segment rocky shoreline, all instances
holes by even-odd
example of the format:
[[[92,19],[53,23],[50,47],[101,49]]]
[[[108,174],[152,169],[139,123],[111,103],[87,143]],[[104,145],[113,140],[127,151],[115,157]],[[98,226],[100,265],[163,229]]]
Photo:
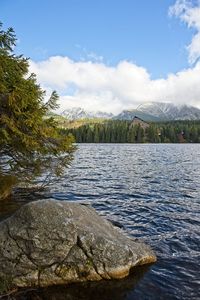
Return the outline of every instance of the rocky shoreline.
[[[21,207],[14,215],[0,223],[0,276],[1,280],[9,278],[14,286],[21,287],[46,287],[54,285],[64,285],[74,283],[119,279],[126,277],[134,267],[155,262],[157,257],[149,246],[141,242],[136,241],[110,222],[99,216],[93,208],[80,204],[64,201],[53,200],[49,199],[29,203]]]

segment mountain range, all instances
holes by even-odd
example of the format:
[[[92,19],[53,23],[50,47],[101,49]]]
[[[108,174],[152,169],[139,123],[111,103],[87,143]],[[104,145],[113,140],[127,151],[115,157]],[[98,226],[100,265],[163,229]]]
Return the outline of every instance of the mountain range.
[[[95,112],[91,111],[87,111],[80,107],[76,107],[69,109],[64,110],[61,115],[69,120],[88,119],[96,118],[109,119],[128,120],[132,120],[135,116],[147,122],[169,121],[178,120],[200,120],[200,109],[192,106],[184,105],[176,105],[172,103],[150,102],[148,103],[142,104],[137,107],[137,109],[129,110],[124,110],[119,114],[114,116],[112,113],[108,113],[99,111]]]
[[[87,111],[82,108],[78,107],[72,107],[74,108],[67,109],[62,112],[61,115],[69,120],[87,119],[98,118],[106,119],[110,119],[114,117],[115,116],[111,113],[108,113],[99,111],[93,112],[95,111]]]
[[[200,118],[200,109],[197,108],[192,106],[185,105],[176,105],[172,103],[171,103],[149,102],[151,103],[146,103],[139,106],[138,106],[137,110],[154,116],[162,120],[199,120]]]

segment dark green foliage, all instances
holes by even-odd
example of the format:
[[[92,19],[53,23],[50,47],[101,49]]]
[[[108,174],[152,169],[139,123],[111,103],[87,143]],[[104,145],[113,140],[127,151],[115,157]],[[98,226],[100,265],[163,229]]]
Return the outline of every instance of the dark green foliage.
[[[13,49],[16,39],[14,32],[11,28],[6,31],[2,31],[2,25],[0,22],[0,179],[2,192],[4,188],[2,187],[4,182],[11,178],[13,183],[28,184],[43,173],[49,174],[60,175],[64,169],[71,161],[74,150],[73,141],[73,137],[60,135],[56,123],[53,118],[48,117],[49,110],[57,108],[58,96],[54,90],[48,102],[44,105],[44,92],[36,82],[36,78],[34,74],[28,75],[28,60],[22,56],[17,56],[13,53]]]
[[[63,129],[61,130],[64,135],[69,133],[73,134],[75,138],[78,143],[184,143],[182,142],[191,143],[200,143],[200,121],[179,121],[159,123],[151,123],[145,130],[139,125],[132,125],[130,121],[124,121],[115,120],[111,121],[108,121],[101,124],[85,125],[77,128],[71,129]]]
[[[0,277],[0,300],[1,298],[1,297],[5,296],[4,299],[11,299],[13,298],[7,298],[7,296],[9,297],[9,294],[6,293],[9,293],[12,289],[16,288],[13,285],[12,280],[12,276],[10,275],[11,276],[3,277],[5,278]]]

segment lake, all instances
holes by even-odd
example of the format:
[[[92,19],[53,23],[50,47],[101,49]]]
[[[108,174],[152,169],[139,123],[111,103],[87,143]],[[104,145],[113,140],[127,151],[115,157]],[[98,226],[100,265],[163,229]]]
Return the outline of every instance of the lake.
[[[74,201],[91,204],[100,214],[112,220],[120,223],[129,234],[150,244],[157,254],[158,261],[142,274],[136,282],[130,283],[116,295],[115,288],[109,290],[109,294],[104,292],[101,296],[101,300],[163,299],[200,299],[200,269],[198,265],[200,258],[200,144],[80,144],[71,167],[67,171],[65,177],[50,187],[53,198],[65,201]],[[27,201],[22,199],[10,201],[9,207],[4,202],[0,203],[1,209],[1,219],[10,214],[7,209],[11,210]],[[93,288],[93,298],[81,292],[81,298],[75,295],[65,299],[95,299],[95,291],[99,291],[99,287]]]

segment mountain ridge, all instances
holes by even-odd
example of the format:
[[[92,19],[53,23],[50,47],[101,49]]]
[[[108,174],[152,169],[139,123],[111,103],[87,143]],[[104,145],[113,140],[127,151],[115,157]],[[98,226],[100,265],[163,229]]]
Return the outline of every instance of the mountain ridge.
[[[66,117],[69,120],[85,119],[90,118],[96,118],[109,119],[113,118],[114,115],[112,113],[108,113],[100,111],[88,111],[80,107],[72,107],[74,108],[67,109],[62,112],[61,115],[62,116]]]
[[[162,102],[150,102],[148,103],[142,104],[137,107],[137,110],[141,111],[141,112],[149,114],[153,114],[154,116],[166,121],[185,120],[199,120],[200,118],[200,109],[197,108],[193,106],[191,106],[184,104],[180,105],[176,105],[172,103]]]
[[[150,102],[139,105],[136,109],[128,109],[123,111],[117,115],[112,115],[114,114],[101,111],[88,111],[80,107],[75,107],[65,110],[59,114],[69,120],[92,119],[99,118],[103,119],[126,120],[132,120],[135,116],[147,122],[171,121],[180,120],[200,120],[200,109],[193,106],[185,105],[187,104],[180,105],[176,105],[172,103],[162,102]]]
[[[128,120],[130,121],[136,117],[142,119],[143,121],[150,122],[157,122],[161,121],[161,119],[151,114],[146,113],[138,110],[136,109],[133,109],[129,110],[124,110],[119,114],[112,119],[117,120]]]

